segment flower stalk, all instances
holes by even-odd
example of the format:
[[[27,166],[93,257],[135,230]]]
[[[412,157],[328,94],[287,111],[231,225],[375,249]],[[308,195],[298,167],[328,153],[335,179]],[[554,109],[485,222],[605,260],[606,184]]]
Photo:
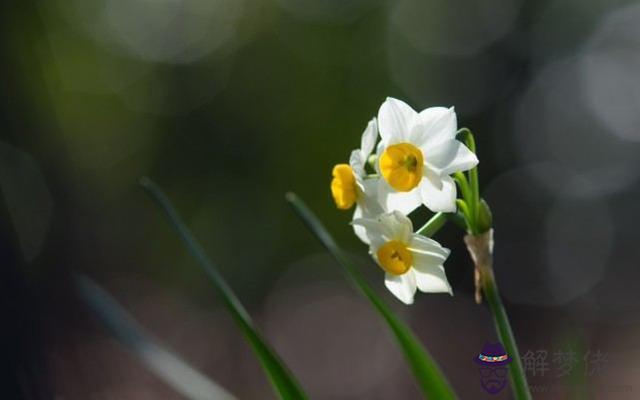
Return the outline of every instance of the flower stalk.
[[[477,166],[467,172],[469,178],[463,173],[458,173],[455,177],[463,198],[458,204],[466,220],[467,230],[464,240],[474,264],[475,302],[479,305],[482,301],[483,294],[491,311],[498,336],[513,360],[509,365],[509,374],[515,398],[519,400],[531,399],[526,377],[521,361],[519,352],[507,314],[501,299],[493,270],[493,241],[492,216],[489,206],[479,195],[478,169]],[[458,137],[462,139],[471,151],[476,152],[475,141],[470,129],[464,128],[458,131]]]
[[[502,303],[493,271],[493,229],[478,235],[467,234],[464,239],[475,266],[474,278],[476,285],[475,301],[479,304],[482,300],[481,291],[484,295],[493,317],[499,339],[505,347],[507,352],[512,358],[513,362],[509,364],[509,372],[512,388],[516,399],[521,400],[531,399],[526,377],[514,335],[505,309]]]
[[[429,237],[433,236],[440,228],[442,228],[447,221],[447,214],[440,212],[434,215],[428,222],[415,232],[418,234]]]

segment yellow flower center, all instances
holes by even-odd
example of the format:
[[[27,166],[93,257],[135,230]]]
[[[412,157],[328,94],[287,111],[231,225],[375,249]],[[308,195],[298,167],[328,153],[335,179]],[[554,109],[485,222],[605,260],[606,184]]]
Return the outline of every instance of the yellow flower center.
[[[339,164],[334,167],[332,172],[333,178],[331,184],[331,189],[332,195],[336,204],[337,208],[345,210],[351,208],[356,201],[357,197],[357,188],[353,170],[348,164]]]
[[[380,158],[379,164],[381,173],[388,184],[398,191],[405,192],[410,191],[418,185],[422,177],[422,170],[424,161],[422,151],[410,143],[400,143],[394,145],[388,146]]]
[[[382,268],[387,272],[394,275],[401,275],[407,272],[413,264],[413,257],[411,253],[407,248],[406,245],[399,241],[395,240],[392,240],[387,242],[377,250],[377,258]]]

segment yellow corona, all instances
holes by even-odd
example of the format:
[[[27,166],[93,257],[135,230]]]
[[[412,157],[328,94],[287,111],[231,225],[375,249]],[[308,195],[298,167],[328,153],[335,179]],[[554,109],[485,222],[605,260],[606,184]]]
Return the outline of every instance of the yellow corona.
[[[377,251],[377,256],[379,263],[384,270],[389,273],[395,275],[401,275],[407,272],[413,266],[413,256],[404,243],[396,240],[391,240],[382,245]]]
[[[332,172],[333,178],[331,184],[331,191],[337,208],[345,210],[351,208],[357,200],[357,189],[356,182],[353,170],[348,164],[339,164],[334,167]]]
[[[421,180],[424,161],[422,151],[415,146],[409,143],[398,143],[400,144],[391,145],[387,147],[381,156],[379,162],[380,172],[388,184],[396,190],[402,192],[407,192],[417,187]]]

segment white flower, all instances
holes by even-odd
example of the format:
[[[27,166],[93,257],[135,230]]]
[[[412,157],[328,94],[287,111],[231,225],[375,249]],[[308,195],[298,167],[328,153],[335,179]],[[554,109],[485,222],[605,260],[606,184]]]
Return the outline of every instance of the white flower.
[[[362,136],[360,149],[353,150],[350,157],[349,164],[339,164],[333,167],[333,178],[331,184],[331,189],[334,200],[339,209],[350,209],[354,204],[356,205],[353,219],[365,217],[373,217],[383,212],[382,208],[377,199],[378,189],[380,179],[367,176],[365,165],[374,148],[378,135],[377,120],[373,118],[368,124]],[[354,225],[354,232],[365,243],[369,243],[364,230],[361,226]]]
[[[457,133],[457,124],[456,115],[453,108],[436,107],[428,108],[418,113],[405,103],[397,99],[387,98],[379,109],[378,120],[381,139],[377,149],[378,161],[377,167],[382,177],[379,187],[379,199],[383,207],[389,211],[397,210],[407,214],[423,204],[433,212],[455,212],[456,186],[450,175],[456,172],[469,170],[479,163],[476,155],[455,138]]]
[[[423,292],[435,293],[442,292],[453,294],[448,282],[443,265],[450,252],[436,241],[413,232],[411,220],[400,212],[396,211],[391,213],[381,214],[375,219],[366,218],[354,220],[352,224],[362,226],[370,242],[370,252],[373,258],[385,272],[385,286],[400,300],[406,304],[412,304],[416,288]]]

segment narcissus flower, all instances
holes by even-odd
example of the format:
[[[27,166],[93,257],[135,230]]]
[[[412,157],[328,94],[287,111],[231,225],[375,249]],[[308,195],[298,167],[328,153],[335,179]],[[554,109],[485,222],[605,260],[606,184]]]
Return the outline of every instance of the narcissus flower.
[[[456,139],[457,129],[456,115],[453,108],[436,107],[428,108],[418,113],[405,103],[393,98],[388,98],[379,109],[378,120],[381,139],[377,149],[378,161],[377,167],[383,178],[379,186],[379,199],[383,207],[389,211],[396,210],[408,214],[422,204],[434,212],[455,212],[456,186],[450,175],[456,172],[469,170],[478,164],[477,156],[462,143]]]
[[[377,199],[379,178],[373,177],[367,177],[366,166],[367,161],[374,148],[378,133],[377,123],[375,117],[368,124],[362,136],[360,149],[353,150],[350,157],[349,164],[339,164],[334,167],[332,173],[331,191],[337,208],[347,210],[356,205],[353,218],[372,217],[383,212],[382,208]],[[368,240],[362,227],[354,225],[354,231],[361,240],[368,244]]]
[[[444,292],[452,294],[451,288],[448,282],[443,265],[450,252],[436,241],[413,232],[413,227],[410,219],[399,212],[381,214],[375,219],[365,218],[357,219],[351,222],[355,225],[363,227],[370,244],[370,253],[374,259],[385,272],[385,286],[400,300],[406,304],[412,304],[416,290],[431,293]]]

